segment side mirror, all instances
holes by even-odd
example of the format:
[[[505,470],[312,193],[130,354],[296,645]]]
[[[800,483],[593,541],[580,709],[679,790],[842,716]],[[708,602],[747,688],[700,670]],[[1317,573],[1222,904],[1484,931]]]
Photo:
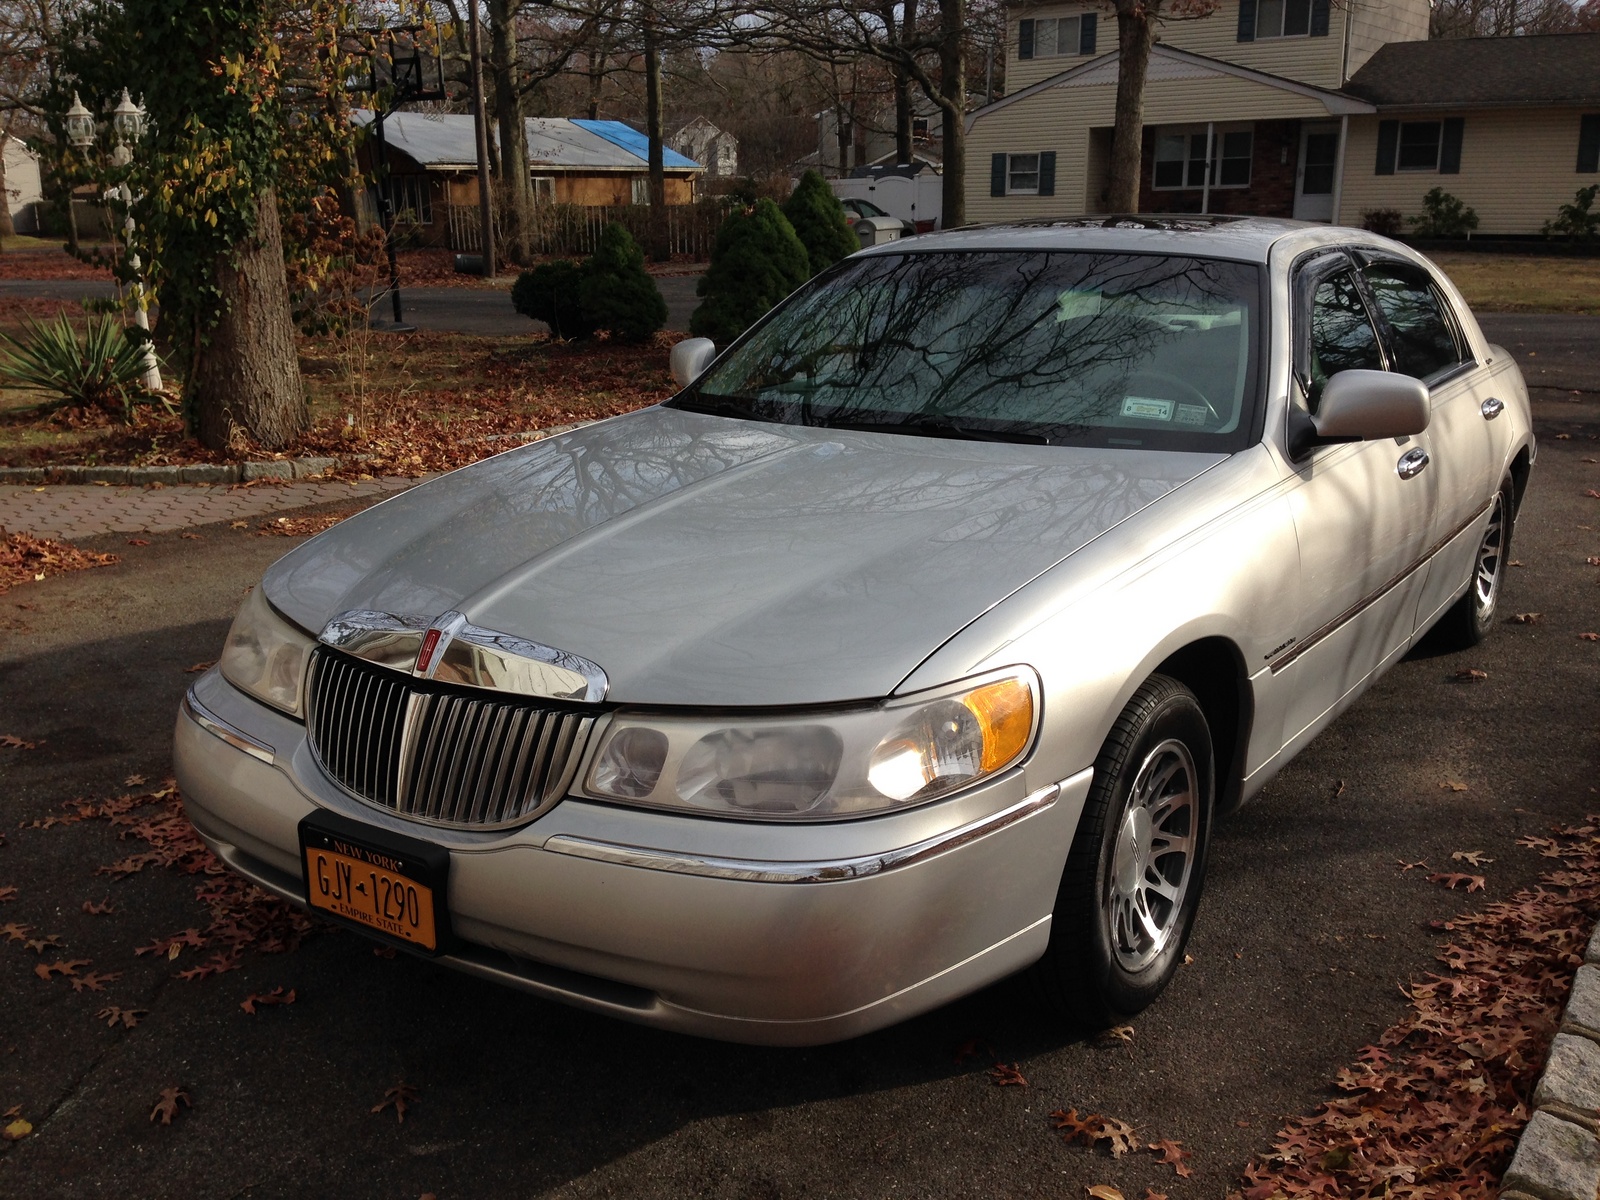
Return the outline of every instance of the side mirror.
[[[673,378],[680,387],[687,387],[699,377],[715,356],[716,348],[713,342],[706,338],[690,338],[675,344],[670,353],[670,368]]]
[[[1290,428],[1290,454],[1296,459],[1316,445],[1407,436],[1423,432],[1429,424],[1431,409],[1428,388],[1417,379],[1392,372],[1352,369],[1333,374],[1324,385],[1316,414],[1307,419],[1303,414]]]

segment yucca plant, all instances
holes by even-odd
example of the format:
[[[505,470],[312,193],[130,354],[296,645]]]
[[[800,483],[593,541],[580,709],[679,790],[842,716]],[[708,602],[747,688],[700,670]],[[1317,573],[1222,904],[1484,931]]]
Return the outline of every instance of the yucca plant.
[[[120,322],[109,316],[86,315],[83,339],[64,313],[48,323],[28,320],[27,336],[19,340],[0,333],[0,377],[13,385],[52,393],[60,398],[52,407],[80,406],[117,414],[131,424],[135,403],[153,400],[172,410],[165,397],[146,392],[141,383],[146,367],[144,347],[129,338]]]

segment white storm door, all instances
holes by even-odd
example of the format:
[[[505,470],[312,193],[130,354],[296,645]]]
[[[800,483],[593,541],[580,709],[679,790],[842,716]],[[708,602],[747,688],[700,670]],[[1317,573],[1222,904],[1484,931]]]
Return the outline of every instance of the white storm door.
[[[1333,217],[1333,196],[1338,155],[1339,127],[1335,125],[1307,124],[1302,127],[1296,176],[1296,187],[1293,215],[1296,220],[1331,222]]]

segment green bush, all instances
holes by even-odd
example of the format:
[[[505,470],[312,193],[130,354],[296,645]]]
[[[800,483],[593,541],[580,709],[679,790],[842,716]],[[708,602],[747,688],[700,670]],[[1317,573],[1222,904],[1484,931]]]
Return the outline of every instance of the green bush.
[[[807,251],[811,274],[815,275],[860,248],[860,241],[846,222],[844,211],[837,198],[821,175],[813,170],[807,170],[781,209]]]
[[[1547,236],[1565,237],[1581,241],[1590,241],[1600,238],[1600,212],[1593,207],[1600,192],[1600,184],[1578,189],[1572,203],[1560,205],[1556,220],[1545,223],[1544,232]]]
[[[1404,224],[1403,214],[1397,209],[1391,208],[1364,209],[1361,213],[1361,229],[1384,236],[1395,237],[1403,232]]]
[[[596,327],[585,318],[579,297],[582,270],[578,264],[569,260],[553,260],[521,273],[511,289],[511,300],[517,312],[532,319],[543,321],[557,338],[576,340],[590,336]]]
[[[131,424],[135,404],[153,400],[174,411],[165,398],[145,391],[142,380],[146,365],[144,339],[130,339],[117,319],[86,315],[83,342],[79,341],[77,331],[64,314],[49,323],[28,321],[28,336],[22,342],[0,333],[0,377],[19,387],[51,392],[59,398],[52,407],[78,406],[119,414]]]
[[[769,199],[760,199],[750,210],[733,212],[719,229],[708,269],[696,289],[702,301],[691,317],[691,332],[726,346],[774,305],[810,278],[809,259],[805,248],[779,207]]]
[[[596,251],[583,265],[578,294],[584,318],[593,328],[608,330],[619,340],[636,344],[646,341],[666,323],[667,308],[654,279],[646,272],[643,252],[625,226],[612,222],[602,232]]]
[[[1475,211],[1453,195],[1436,186],[1423,197],[1425,216],[1408,218],[1415,236],[1439,238],[1463,238],[1479,226],[1479,218]]]

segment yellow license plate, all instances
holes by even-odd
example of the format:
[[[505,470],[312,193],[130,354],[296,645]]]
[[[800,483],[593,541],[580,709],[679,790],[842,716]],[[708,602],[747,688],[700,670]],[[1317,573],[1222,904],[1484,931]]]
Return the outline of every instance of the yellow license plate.
[[[379,852],[360,846],[339,842],[350,854],[331,847],[304,846],[308,901],[312,907],[431,952],[437,947],[433,889],[384,865],[395,860]]]

